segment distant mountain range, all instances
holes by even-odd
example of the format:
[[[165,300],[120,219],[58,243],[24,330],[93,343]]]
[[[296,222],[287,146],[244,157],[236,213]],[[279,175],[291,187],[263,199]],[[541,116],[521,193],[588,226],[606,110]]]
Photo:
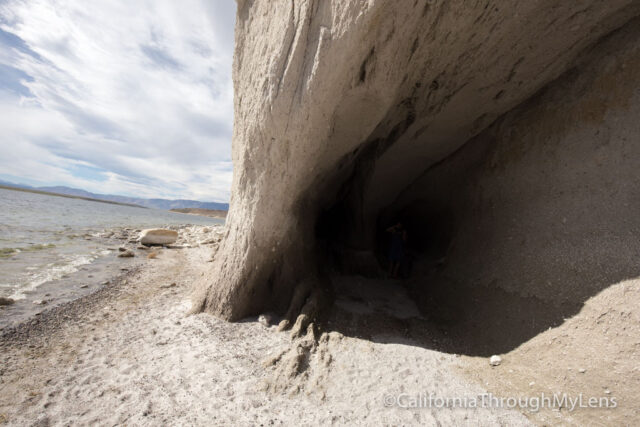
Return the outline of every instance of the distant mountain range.
[[[180,199],[176,200],[135,198],[116,195],[107,195],[88,192],[84,190],[72,188],[64,186],[53,186],[37,187],[21,184],[17,184],[0,180],[0,184],[9,187],[42,191],[59,194],[90,198],[120,203],[139,205],[144,207],[168,210],[173,209],[196,208],[200,209],[221,210],[227,211],[229,207],[228,203],[206,202],[191,200]]]

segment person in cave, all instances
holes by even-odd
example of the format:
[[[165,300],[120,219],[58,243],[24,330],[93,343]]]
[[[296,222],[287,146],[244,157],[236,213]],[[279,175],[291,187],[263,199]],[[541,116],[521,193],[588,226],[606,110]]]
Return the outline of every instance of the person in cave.
[[[405,244],[407,240],[407,233],[401,221],[397,223],[389,228],[385,231],[391,233],[391,237],[389,255],[390,266],[389,275],[390,278],[399,278],[400,269],[405,257]]]

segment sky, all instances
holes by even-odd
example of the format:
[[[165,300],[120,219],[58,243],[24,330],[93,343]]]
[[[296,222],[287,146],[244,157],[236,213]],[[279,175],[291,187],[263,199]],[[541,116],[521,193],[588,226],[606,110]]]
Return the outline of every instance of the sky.
[[[231,136],[233,116],[233,94],[231,78],[235,0],[0,0],[0,180],[37,186],[64,185],[99,193],[143,197],[177,198],[224,202],[229,200],[232,171],[231,160]]]

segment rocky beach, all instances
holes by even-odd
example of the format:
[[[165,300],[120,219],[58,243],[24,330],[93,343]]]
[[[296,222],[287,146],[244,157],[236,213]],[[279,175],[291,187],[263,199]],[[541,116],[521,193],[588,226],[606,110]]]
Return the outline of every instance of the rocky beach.
[[[348,336],[336,331],[323,335],[317,348],[309,335],[293,342],[287,332],[277,332],[278,317],[270,313],[231,324],[206,314],[188,316],[192,285],[203,273],[203,268],[215,253],[222,230],[216,227],[207,229],[191,227],[180,229],[177,247],[159,249],[133,249],[142,262],[90,294],[42,312],[39,316],[2,331],[0,346],[2,356],[0,374],[0,422],[12,425],[123,424],[146,425],[261,425],[373,423],[382,420],[392,423],[436,422],[463,423],[473,420],[514,425],[527,425],[527,420],[517,412],[491,409],[429,411],[386,407],[383,398],[385,394],[399,393],[409,385],[416,390],[434,390],[442,394],[481,393],[482,389],[455,375],[452,369],[459,357],[417,347],[406,336],[399,341],[392,335],[381,334],[370,340]],[[399,314],[384,307],[384,301],[375,301],[372,309],[391,318]],[[303,355],[311,369],[298,371],[295,364],[301,361],[290,353]],[[341,317],[359,309],[345,300]],[[285,363],[285,368],[274,368],[274,357]],[[400,305],[407,302],[401,292],[398,296]],[[150,250],[158,255],[149,258]]]
[[[50,274],[51,279],[28,289],[22,298],[3,297],[4,302],[0,307],[0,330],[9,326],[23,321],[33,316],[38,316],[49,307],[63,304],[99,290],[113,282],[114,278],[139,268],[149,259],[155,257],[163,249],[179,250],[200,245],[208,245],[216,247],[221,238],[221,226],[175,225],[167,225],[167,232],[176,234],[170,245],[152,246],[153,240],[144,240],[140,234],[145,230],[126,227],[113,228],[84,235],[82,240],[91,242],[102,247],[94,258],[87,258],[87,263],[67,267],[58,275]]]
[[[421,315],[405,289],[396,280],[373,280],[355,276],[335,277],[336,301],[319,328],[311,326],[296,335],[279,329],[282,318],[271,312],[230,323],[206,314],[189,315],[194,285],[211,262],[225,233],[222,226],[173,227],[179,237],[173,246],[146,248],[137,243],[138,230],[121,231],[123,247],[134,252],[137,262],[80,298],[47,308],[38,315],[2,330],[0,338],[0,423],[10,425],[130,425],[355,425],[386,424],[425,425],[528,425],[562,421],[583,424],[589,420],[625,423],[637,417],[633,390],[638,374],[631,359],[611,372],[591,364],[595,355],[579,353],[580,342],[567,339],[567,333],[575,328],[599,334],[591,325],[595,318],[607,330],[627,320],[605,308],[617,303],[624,314],[640,296],[638,281],[622,284],[587,304],[584,312],[563,326],[501,357],[501,363],[491,367],[488,357],[471,357],[450,350],[465,339],[438,329],[437,323]],[[558,390],[591,392],[596,397],[617,400],[617,408],[588,409],[485,407],[415,407],[431,398],[485,399],[552,394]],[[600,357],[617,357],[610,349],[633,351],[633,338],[639,331],[634,326],[623,335],[615,334]],[[531,370],[536,364],[538,369],[553,369],[554,375],[541,376]],[[547,350],[547,339],[558,345],[556,354]],[[618,376],[620,369],[627,373],[626,380]]]

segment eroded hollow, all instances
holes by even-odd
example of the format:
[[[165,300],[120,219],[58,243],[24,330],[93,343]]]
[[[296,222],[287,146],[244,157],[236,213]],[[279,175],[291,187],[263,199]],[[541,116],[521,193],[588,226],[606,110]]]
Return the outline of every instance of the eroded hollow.
[[[366,235],[366,228],[357,223],[359,215],[353,215],[354,202],[347,195],[354,191],[342,191],[342,196],[320,214],[315,230],[324,275],[331,278],[337,302],[333,310],[331,327],[345,334],[373,339],[383,334],[388,340],[395,336],[399,342],[406,342],[408,334],[416,344],[449,352],[484,355],[506,352],[577,311],[580,304],[555,305],[534,296],[525,296],[503,290],[494,279],[485,283],[472,274],[454,274],[467,268],[466,261],[482,252],[482,244],[469,244],[461,251],[456,247],[459,234],[466,233],[470,223],[482,226],[477,210],[468,211],[469,199],[476,190],[471,177],[481,172],[486,164],[486,141],[472,140],[470,145],[453,156],[444,174],[438,168],[427,171],[422,179],[399,195],[395,202],[380,212],[370,235]],[[389,255],[390,235],[387,228],[399,222],[403,223],[407,236],[404,259],[397,278],[390,280]],[[487,234],[500,234],[500,230],[486,229]]]
[[[637,71],[640,64],[627,52],[637,52],[637,27],[628,27],[599,44],[590,58],[517,107],[497,119],[493,124],[435,163],[425,164],[423,174],[399,191],[384,208],[363,202],[363,194],[374,194],[377,189],[367,187],[367,177],[376,172],[380,147],[393,147],[394,138],[403,138],[404,129],[363,145],[375,148],[361,150],[335,197],[322,209],[315,229],[325,273],[332,278],[337,295],[331,327],[351,335],[376,339],[382,331],[388,339],[405,342],[408,334],[416,344],[457,353],[489,355],[508,351],[579,312],[587,300],[616,283],[640,276],[640,264],[636,261],[640,252],[640,203],[636,193],[640,185],[636,159],[640,158],[640,145],[631,143],[639,132],[636,118],[639,110]],[[407,230],[408,267],[402,279],[387,280],[388,226],[402,220]],[[404,166],[400,163],[376,182],[394,181],[393,172]],[[428,130],[418,136],[430,144]]]
[[[406,235],[405,252],[399,275],[403,279],[408,279],[416,275],[421,275],[443,262],[446,258],[447,252],[452,242],[455,230],[455,214],[447,204],[437,201],[423,201],[415,201],[410,205],[390,215],[380,216],[377,222],[376,243],[377,259],[389,272],[389,255],[391,243],[391,234],[388,229],[397,224],[401,224]]]
[[[331,327],[345,334],[373,339],[383,334],[386,340],[406,342],[408,336],[418,345],[450,352],[484,356],[508,351],[541,332],[560,323],[579,309],[580,304],[562,303],[552,304],[534,295],[526,296],[500,288],[497,278],[487,280],[470,271],[467,263],[474,258],[482,257],[485,240],[462,242],[467,247],[459,248],[460,234],[468,234],[470,226],[484,236],[500,235],[505,231],[483,224],[482,214],[473,203],[477,191],[475,178],[484,172],[489,158],[487,148],[493,140],[475,139],[444,163],[444,167],[429,169],[422,178],[398,196],[394,202],[380,212],[369,235],[358,219],[363,216],[353,214],[354,201],[348,197],[356,192],[352,187],[320,214],[315,229],[323,274],[331,279],[337,302],[333,309]],[[397,278],[390,278],[389,257],[390,234],[387,229],[398,222],[402,223],[407,235],[404,258]],[[483,262],[491,263],[491,257],[486,257]]]

